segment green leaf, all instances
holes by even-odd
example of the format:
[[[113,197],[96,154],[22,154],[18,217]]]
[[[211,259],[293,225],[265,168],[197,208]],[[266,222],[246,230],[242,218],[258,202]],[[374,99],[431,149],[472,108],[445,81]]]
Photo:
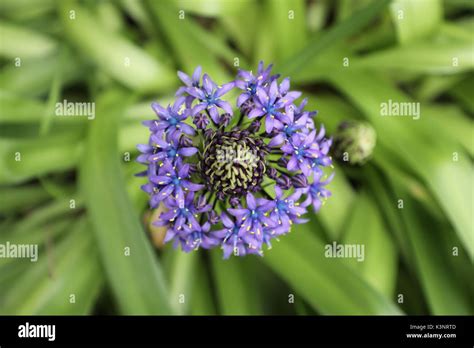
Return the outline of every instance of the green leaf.
[[[269,18],[270,17],[273,24],[273,34],[276,38],[275,42],[277,47],[278,59],[287,59],[294,54],[293,53],[302,49],[307,41],[305,1],[301,0],[275,0],[271,1],[267,1],[266,4]]]
[[[147,4],[151,13],[155,18],[161,29],[166,35],[169,40],[172,49],[177,61],[187,74],[191,74],[198,65],[202,66],[203,72],[207,72],[218,84],[225,83],[229,76],[221,66],[216,56],[209,54],[208,47],[197,34],[201,32],[192,19],[187,18],[184,20],[179,18],[179,10],[170,2],[157,3],[156,1],[148,1]],[[179,27],[181,30],[174,30]]]
[[[439,27],[443,19],[443,9],[441,0],[418,0],[414,1],[406,0],[394,0],[390,6],[392,18],[395,26],[399,42],[403,44],[410,42],[414,42],[418,40],[426,37],[434,33]]]
[[[218,17],[239,12],[253,2],[250,0],[234,0],[230,1],[212,0],[173,0],[177,9],[191,12],[192,13],[203,16]]]
[[[474,75],[471,73],[458,84],[451,89],[450,93],[462,106],[466,108],[469,112],[474,113],[474,102],[471,93],[474,87]]]
[[[195,284],[201,281],[199,278],[195,278],[195,274],[197,270],[198,254],[197,252],[185,253],[179,250],[168,250],[172,253],[171,255],[170,266],[168,271],[170,287],[170,302],[174,313],[181,314],[188,314],[189,310],[189,306],[193,301]]]
[[[119,162],[117,141],[118,125],[123,115],[128,100],[122,92],[111,91],[97,102],[97,117],[91,124],[84,155],[80,170],[80,179],[81,187],[85,195],[85,201],[91,218],[96,240],[109,282],[121,313],[126,314],[165,314],[170,313],[169,300],[167,289],[160,265],[153,253],[152,248],[127,196]]]
[[[0,24],[0,40],[2,44],[0,46],[0,57],[11,59],[18,57],[22,59],[28,58],[45,56],[53,52],[57,48],[57,44],[53,39],[34,31],[27,29],[23,27],[1,21]]]
[[[90,314],[93,306],[103,282],[99,260],[90,230],[84,219],[77,223],[75,228],[56,246],[51,250],[40,253],[38,262],[32,265],[16,279],[14,284],[5,295],[2,312],[6,314],[23,315],[67,315]],[[51,252],[54,252],[54,263],[51,259]],[[70,300],[72,294],[74,301]]]
[[[396,156],[400,162],[407,164],[410,169],[422,177],[435,196],[453,225],[469,255],[474,258],[474,243],[472,243],[472,221],[471,214],[473,201],[464,192],[470,187],[472,179],[472,165],[468,157],[459,145],[445,140],[441,145],[438,135],[429,131],[429,125],[423,126],[422,122],[430,124],[430,114],[420,106],[424,113],[417,121],[411,117],[381,117],[381,103],[386,103],[390,100],[397,102],[413,102],[410,97],[395,88],[385,79],[377,75],[351,71],[344,74],[333,73],[330,78],[340,91],[347,95],[364,113],[374,126],[377,132],[379,141]],[[453,153],[458,153],[459,161],[454,161]],[[411,122],[410,127],[405,126],[407,122]]]
[[[75,129],[71,131],[56,134],[46,137],[42,137],[26,139],[0,139],[0,166],[2,169],[0,172],[0,184],[11,184],[24,182],[32,177],[52,172],[65,170],[74,166],[77,162],[81,149],[81,144],[77,142],[83,137],[80,130]]]
[[[16,66],[13,60],[0,71],[0,88],[4,91],[25,96],[41,96],[48,92],[56,72],[57,67],[60,63],[60,59],[63,58],[59,52],[54,54],[28,59],[21,59],[21,66]],[[77,81],[84,76],[84,65],[68,50],[66,50],[64,60],[61,77],[64,85],[69,85],[73,82]]]
[[[263,314],[263,310],[260,300],[257,283],[251,272],[246,271],[244,264],[251,261],[232,256],[227,260],[222,260],[222,250],[218,249],[211,252],[211,261],[215,284],[217,291],[218,306],[220,314],[225,315],[259,315]]]
[[[52,223],[57,223],[65,219],[70,219],[73,213],[81,210],[83,203],[75,194],[66,200],[61,200],[53,201],[34,210],[12,226],[10,231],[8,231],[1,235],[0,240],[3,241],[10,241],[17,244],[28,243],[41,243],[49,236],[48,229]],[[70,199],[75,199],[74,208],[73,210],[71,207]],[[7,259],[4,260],[0,260],[0,263],[7,260]],[[31,231],[37,231],[34,233]]]
[[[60,1],[59,6],[60,17],[65,30],[69,37],[80,50],[84,56],[91,60],[95,65],[126,86],[136,91],[147,92],[154,92],[168,89],[177,83],[174,72],[154,59],[139,47],[122,37],[108,31],[84,8],[79,5],[74,1]],[[75,12],[75,19],[71,19],[69,11],[73,7]]]
[[[349,18],[331,28],[320,36],[316,36],[307,43],[306,47],[296,53],[286,61],[283,65],[279,67],[279,71],[284,75],[290,75],[305,68],[311,61],[314,57],[323,52],[329,47],[347,38],[361,29],[377,16],[388,4],[391,0],[379,0],[377,1],[373,1],[366,7],[356,12]]]
[[[214,302],[214,298],[209,277],[210,275],[207,268],[202,260],[197,257],[195,264],[195,279],[199,281],[194,281],[193,288],[193,292],[191,300],[191,315],[216,315],[217,313]]]
[[[389,299],[384,296],[365,280],[354,270],[339,259],[325,257],[326,244],[314,237],[311,230],[315,226],[309,223],[302,225],[297,225],[289,235],[282,237],[281,243],[275,243],[272,249],[267,252],[263,260],[297,292],[296,301],[299,295],[317,311],[322,314],[331,315],[365,315],[388,314],[392,315],[401,314],[397,306]]]
[[[397,273],[397,252],[393,242],[385,227],[378,211],[375,205],[365,193],[360,193],[357,198],[357,203],[354,208],[353,213],[346,227],[346,231],[343,238],[343,244],[358,244],[364,246],[364,259],[362,260],[355,258],[345,259],[346,262],[359,271],[362,276],[376,289],[388,298],[394,298],[394,292]]]
[[[30,209],[36,205],[43,202],[47,200],[48,196],[47,192],[41,186],[37,185],[29,185],[27,186],[14,186],[0,187],[0,210],[3,214],[7,214],[15,212],[19,212],[24,211]]]
[[[404,188],[404,184],[400,182],[398,178],[389,173],[390,179],[394,186],[397,197],[403,198],[404,208],[399,210],[400,216],[404,221],[414,262],[412,266],[416,272],[420,281],[432,314],[437,315],[463,315],[472,314],[474,310],[472,303],[472,293],[463,286],[456,274],[463,270],[459,268],[453,268],[450,259],[454,258],[452,251],[452,244],[445,241],[442,236],[449,233],[447,226],[436,220],[414,201],[411,196]],[[473,274],[472,267],[468,267],[470,271],[462,278],[473,280]],[[467,255],[465,261],[469,263]]]
[[[331,192],[331,198],[326,201],[317,216],[328,231],[330,236],[335,240],[338,240],[343,233],[347,225],[347,221],[352,210],[355,204],[358,199],[353,189],[344,175],[344,173],[339,166],[335,166],[333,170],[335,174],[334,178],[328,186],[328,188]],[[311,206],[308,211],[312,213]]]
[[[28,21],[34,18],[43,16],[54,9],[54,0],[3,0],[0,4],[0,11],[2,14],[2,16],[16,20],[21,20]]]
[[[29,123],[38,122],[42,115],[43,115],[46,108],[44,103],[36,99],[32,99],[6,92],[0,90],[0,123]]]
[[[405,71],[421,73],[444,74],[452,74],[466,71],[473,70],[474,66],[474,61],[472,58],[472,42],[466,42],[428,43],[424,42],[411,44],[379,51],[354,60],[351,64],[354,68],[376,69],[385,71],[388,70]]]

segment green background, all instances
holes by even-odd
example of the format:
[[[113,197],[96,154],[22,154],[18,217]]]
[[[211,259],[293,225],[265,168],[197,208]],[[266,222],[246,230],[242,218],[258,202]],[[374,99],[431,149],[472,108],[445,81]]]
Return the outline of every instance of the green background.
[[[473,314],[473,115],[474,109],[473,2],[457,0],[369,1],[236,0],[100,1],[6,0],[0,1],[0,242],[40,244],[38,263],[23,259],[0,259],[0,314],[297,314],[301,315],[326,314]],[[327,187],[334,193],[318,214],[310,213],[311,222],[296,227],[261,258],[253,256],[223,260],[220,250],[184,253],[159,245],[159,231],[150,231],[147,197],[139,188],[145,179],[132,176],[144,168],[135,162],[137,144],[147,142],[148,133],[141,121],[155,117],[150,107],[151,101],[170,102],[179,83],[176,70],[191,73],[198,64],[219,84],[232,80],[238,68],[255,70],[259,60],[274,64],[274,71],[291,77],[292,87],[308,96],[310,107],[319,111],[315,124],[324,123],[330,135],[342,120],[367,120],[377,132],[377,143],[372,160],[360,167],[337,163],[335,180]],[[55,103],[64,101],[96,102],[95,119],[55,116]],[[331,242],[365,244],[365,260],[325,258],[324,246]],[[380,104],[389,101],[420,103],[421,118],[380,116]]]

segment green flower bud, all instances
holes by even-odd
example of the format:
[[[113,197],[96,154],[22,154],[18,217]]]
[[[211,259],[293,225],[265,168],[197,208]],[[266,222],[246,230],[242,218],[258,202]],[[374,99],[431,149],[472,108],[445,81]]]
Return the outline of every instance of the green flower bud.
[[[376,133],[373,127],[369,123],[361,121],[344,121],[339,126],[334,136],[334,143],[333,150],[334,156],[341,161],[349,163],[353,165],[361,165],[367,162],[370,158],[376,143]]]

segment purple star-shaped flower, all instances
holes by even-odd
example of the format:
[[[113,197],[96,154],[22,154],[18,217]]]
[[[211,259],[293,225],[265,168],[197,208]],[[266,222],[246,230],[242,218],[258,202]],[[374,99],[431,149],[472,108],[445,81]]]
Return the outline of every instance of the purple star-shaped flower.
[[[179,158],[174,165],[170,161],[166,161],[159,169],[157,176],[151,176],[150,181],[159,186],[158,200],[162,200],[173,194],[178,201],[184,201],[184,191],[200,191],[205,185],[192,183],[191,181],[186,180],[190,174],[190,165],[186,163],[184,165]]]
[[[249,245],[241,236],[242,225],[240,221],[235,221],[226,214],[222,212],[221,219],[224,229],[218,230],[213,234],[222,240],[223,258],[228,259],[232,253],[237,256],[243,256],[247,254],[256,254],[261,255],[260,248],[254,245]]]
[[[279,186],[275,186],[275,206],[270,215],[270,219],[276,223],[276,227],[272,231],[276,235],[280,235],[288,232],[292,223],[304,223],[309,220],[299,218],[306,213],[306,209],[298,205],[298,202],[302,194],[302,190],[297,190],[292,194],[285,198],[283,190]]]
[[[254,76],[252,72],[244,70],[239,70],[237,76],[244,80],[235,80],[235,86],[240,89],[244,91],[237,99],[237,106],[241,107],[243,103],[251,98],[256,95],[257,89],[258,87],[262,87],[266,84],[279,77],[276,75],[270,77],[270,73],[272,68],[272,64],[270,64],[265,70],[264,66],[263,61],[260,61],[258,68],[257,75]]]
[[[201,201],[196,205],[194,202],[195,195],[193,191],[186,194],[184,201],[180,201],[173,197],[168,197],[165,202],[165,206],[169,209],[165,212],[161,213],[159,220],[154,224],[157,226],[165,226],[169,224],[173,227],[172,231],[168,232],[165,241],[167,241],[174,237],[174,235],[182,230],[184,226],[197,229],[200,225],[195,216],[202,213],[210,211],[212,207],[208,204],[206,204],[204,199],[204,205]]]
[[[281,130],[279,130],[269,143],[268,146],[276,146],[281,144],[291,138],[294,134],[298,133],[301,129],[305,128],[307,123],[308,117],[308,113],[304,113],[302,116],[295,120],[295,115],[294,111],[295,105],[290,105],[285,108],[285,112],[287,117],[287,121],[284,125]]]
[[[315,139],[319,144],[319,156],[310,163],[314,173],[321,174],[322,172],[321,167],[331,166],[332,162],[331,156],[329,155],[329,151],[332,144],[332,139],[324,139],[325,129],[322,125],[318,134]]]
[[[185,85],[178,88],[177,93],[176,91],[176,96],[180,96],[186,93],[187,93],[187,87],[199,87],[200,85],[201,72],[202,70],[201,66],[198,66],[194,71],[192,77],[190,77],[186,74],[180,71],[177,72],[178,76],[180,79]],[[195,98],[194,96],[188,94],[186,97],[186,106],[189,108]]]
[[[183,133],[194,136],[195,132],[194,128],[184,122],[190,115],[190,110],[184,106],[185,97],[179,97],[172,106],[168,105],[168,107],[164,108],[157,103],[152,103],[152,107],[160,120],[145,121],[143,124],[150,127],[151,132],[165,132],[174,136]]]
[[[203,87],[190,87],[186,88],[187,93],[198,99],[199,103],[195,105],[192,110],[192,114],[195,115],[206,109],[209,113],[213,121],[217,124],[219,124],[219,113],[217,108],[221,108],[227,113],[231,115],[233,114],[232,107],[228,102],[221,99],[220,98],[234,87],[235,83],[233,81],[218,87],[207,74],[203,74]]]
[[[275,79],[270,85],[270,86],[267,92],[265,88],[258,87],[257,89],[255,101],[255,107],[250,112],[248,116],[251,119],[257,117],[265,117],[265,129],[268,134],[275,128],[280,130],[283,126],[283,122],[288,123],[289,121],[287,116],[282,111],[285,107],[289,105],[297,98],[301,95],[301,92],[288,92],[283,96]]]
[[[247,193],[246,200],[247,208],[229,208],[227,211],[238,219],[241,224],[241,229],[239,235],[245,242],[253,246],[261,247],[262,237],[262,231],[264,227],[273,226],[273,221],[266,216],[266,213],[275,206],[275,202],[262,198],[256,199],[251,193]]]
[[[313,204],[314,213],[318,212],[321,207],[324,200],[331,196],[331,192],[323,187],[327,185],[327,184],[331,182],[334,176],[333,172],[326,181],[321,181],[322,173],[315,173],[314,178],[314,182],[309,186],[307,188],[303,189],[304,193],[308,195],[307,199],[300,206],[306,207]]]
[[[170,140],[163,140],[161,136],[162,135],[152,134],[150,138],[154,146],[146,145],[138,145],[137,148],[146,155],[146,159],[150,162],[162,162],[168,159],[175,162],[178,158],[187,157],[191,156],[197,153],[198,149],[194,147],[187,147],[181,146],[179,138],[176,136],[169,136]],[[139,156],[137,159],[139,162],[144,159]]]
[[[210,249],[220,244],[220,239],[216,236],[214,232],[210,232],[211,225],[208,221],[201,226],[195,227],[190,227],[185,225],[183,228],[183,233],[180,237],[182,247],[183,251],[188,252],[194,250],[196,250],[201,247],[205,249]]]
[[[301,134],[296,134],[291,137],[290,141],[282,146],[281,149],[284,153],[288,154],[291,156],[287,164],[287,169],[290,171],[294,171],[299,168],[305,176],[310,176],[311,172],[311,164],[313,160],[319,156],[319,148],[318,144],[315,140],[316,133],[317,132],[313,131],[307,135]]]

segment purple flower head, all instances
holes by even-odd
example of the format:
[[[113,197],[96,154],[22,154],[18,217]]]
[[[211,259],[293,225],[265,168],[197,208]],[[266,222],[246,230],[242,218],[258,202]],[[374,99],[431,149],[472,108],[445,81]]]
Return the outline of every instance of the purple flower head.
[[[267,67],[260,61],[256,74],[241,69],[234,80],[219,87],[199,66],[191,76],[179,71],[178,76],[184,85],[177,90],[175,103],[165,108],[156,103],[151,104],[158,118],[144,122],[150,132],[148,142],[136,146],[140,152],[137,161],[147,166],[146,170],[136,175],[149,179],[141,188],[149,195],[150,208],[163,210],[155,224],[166,228],[165,242],[169,242],[187,252],[199,249],[222,248],[224,258],[253,254],[262,256],[265,245],[271,247],[273,239],[288,233],[293,224],[307,223],[306,213],[310,205],[316,212],[331,194],[326,187],[332,178],[322,181],[323,167],[332,167],[329,152],[333,140],[327,137],[323,126],[316,132],[313,118],[316,112],[306,110],[307,99],[295,106],[295,100],[301,96],[300,92],[291,91],[289,78],[279,79],[279,75],[271,75],[271,64]],[[234,88],[241,93],[231,103],[221,98]],[[235,116],[231,106],[235,103],[238,108]]]
[[[233,113],[231,105],[226,101],[219,99],[234,87],[235,83],[231,82],[225,84],[221,86],[217,86],[207,74],[203,74],[203,83],[202,87],[190,87],[186,88],[186,92],[192,96],[198,99],[198,104],[193,107],[192,114],[195,115],[204,110],[208,111],[214,123],[219,124],[220,115],[219,114],[218,108],[222,109],[226,113],[232,115]]]

